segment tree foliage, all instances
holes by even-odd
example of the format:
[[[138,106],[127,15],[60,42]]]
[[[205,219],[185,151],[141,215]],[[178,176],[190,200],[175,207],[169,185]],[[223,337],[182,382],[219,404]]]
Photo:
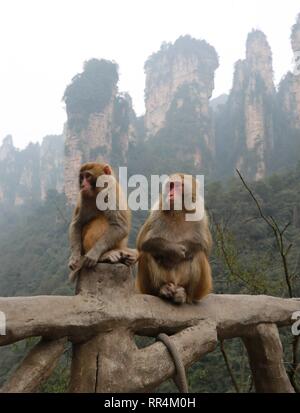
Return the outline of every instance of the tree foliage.
[[[284,297],[288,296],[287,290],[282,271],[282,266],[271,231],[260,218],[256,207],[238,179],[225,182],[214,182],[206,186],[206,205],[209,211],[214,241],[214,250],[211,258],[215,291],[219,293],[243,293],[250,294],[265,293]],[[0,287],[2,296],[46,294],[72,294],[72,289],[67,280],[67,260],[69,252],[68,248],[67,231],[71,210],[66,206],[64,196],[50,191],[45,202],[30,208],[24,206],[9,210],[2,207],[0,218]],[[300,164],[299,167],[285,174],[275,175],[263,181],[251,184],[253,190],[258,198],[265,213],[274,217],[281,226],[291,220],[291,224],[284,235],[293,245],[289,253],[289,261],[292,272],[295,295],[300,296],[300,269],[299,250],[300,246],[299,221],[295,213],[295,205],[300,205]],[[219,348],[202,360],[189,371],[189,383],[192,391],[203,392],[230,392],[234,390]],[[250,389],[249,368],[246,355],[239,340],[233,340],[225,346],[231,366],[242,392]],[[0,381],[2,381],[24,353],[25,347],[20,346],[17,351],[9,347],[0,349]],[[49,382],[41,391],[65,391],[68,375],[68,360],[64,358]],[[145,218],[146,212],[133,213],[133,225],[129,245],[134,246],[136,234]],[[291,359],[290,345],[291,341],[290,332],[286,332],[283,337],[286,353],[286,362],[290,367]],[[175,391],[173,385],[168,383],[163,385],[160,391]]]
[[[108,104],[111,99],[113,90],[116,86],[118,81],[118,67],[116,63],[106,60],[91,59],[85,62],[83,72],[76,75],[72,80],[71,84],[67,86],[64,94],[63,99],[66,104],[66,109],[68,114],[69,124],[70,127],[76,130],[80,130],[86,126],[90,115],[94,113],[101,113]]]

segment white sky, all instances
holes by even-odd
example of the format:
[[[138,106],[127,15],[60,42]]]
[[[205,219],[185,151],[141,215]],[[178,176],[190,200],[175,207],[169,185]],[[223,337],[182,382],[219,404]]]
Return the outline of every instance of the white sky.
[[[292,54],[289,37],[291,29],[300,10],[300,0],[105,0],[0,0],[0,140],[7,134],[13,134],[15,146],[24,147],[30,141],[40,141],[44,135],[61,133],[66,117],[63,103],[61,99],[65,88],[75,74],[81,71],[83,62],[92,57],[112,59],[120,65],[120,90],[129,92],[132,96],[135,109],[139,115],[144,112],[144,80],[143,65],[149,55],[158,50],[162,41],[173,41],[181,35],[190,34],[195,37],[204,39],[214,46],[220,57],[220,67],[217,72],[216,77],[214,96],[227,92],[231,88],[234,62],[245,55],[245,44],[247,33],[253,28],[259,28],[265,32],[272,47],[276,82],[291,68]]]

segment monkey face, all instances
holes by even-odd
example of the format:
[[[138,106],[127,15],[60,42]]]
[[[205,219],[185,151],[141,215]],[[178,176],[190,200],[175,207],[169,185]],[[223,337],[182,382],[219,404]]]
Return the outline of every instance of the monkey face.
[[[83,197],[87,198],[91,198],[96,196],[99,191],[96,185],[98,177],[102,175],[112,175],[112,170],[109,164],[92,163],[88,163],[81,166],[79,177],[79,181],[80,191]]]
[[[177,173],[171,176],[164,186],[163,189],[161,201],[163,211],[164,210],[193,212],[195,211],[195,207],[197,191],[197,183],[195,179],[190,175],[186,175]]]
[[[163,199],[163,206],[165,207],[167,206],[170,207],[165,209],[176,210],[181,210],[182,208],[183,194],[183,181],[180,175],[173,175],[175,176],[171,176],[164,186],[162,195]]]
[[[80,188],[82,195],[87,196],[92,196],[95,190],[96,186],[96,179],[90,171],[84,171],[80,173],[79,178],[79,182]]]
[[[174,205],[177,199],[182,199],[183,195],[183,184],[181,180],[174,180],[170,182],[169,187],[169,191],[167,195],[169,201],[171,206],[174,207]]]

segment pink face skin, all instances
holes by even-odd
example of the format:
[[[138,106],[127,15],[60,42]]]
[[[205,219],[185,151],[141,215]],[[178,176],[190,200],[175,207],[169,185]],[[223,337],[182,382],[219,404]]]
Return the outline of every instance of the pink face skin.
[[[80,188],[81,192],[85,195],[91,195],[93,191],[92,192],[93,187],[92,183],[94,179],[93,175],[88,172],[82,172],[84,173],[80,174]]]
[[[80,190],[82,194],[86,197],[94,197],[97,191],[96,190],[96,186],[97,178],[93,172],[92,170],[85,170],[80,173],[79,180]],[[106,175],[111,175],[112,171],[109,165],[105,165],[103,168],[103,173]]]
[[[168,197],[170,201],[174,201],[177,195],[178,196],[182,196],[182,182],[180,181],[172,181],[174,182],[170,182],[170,190],[168,194]]]

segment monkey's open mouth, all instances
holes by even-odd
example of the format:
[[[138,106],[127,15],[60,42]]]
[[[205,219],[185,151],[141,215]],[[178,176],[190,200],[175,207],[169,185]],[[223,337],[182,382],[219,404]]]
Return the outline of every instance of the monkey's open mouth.
[[[171,182],[170,185],[170,189],[168,195],[169,200],[170,200],[174,201],[176,196],[181,196],[182,184],[181,182]]]
[[[176,195],[175,190],[173,189],[171,189],[168,195],[168,196],[170,200],[174,200]]]

